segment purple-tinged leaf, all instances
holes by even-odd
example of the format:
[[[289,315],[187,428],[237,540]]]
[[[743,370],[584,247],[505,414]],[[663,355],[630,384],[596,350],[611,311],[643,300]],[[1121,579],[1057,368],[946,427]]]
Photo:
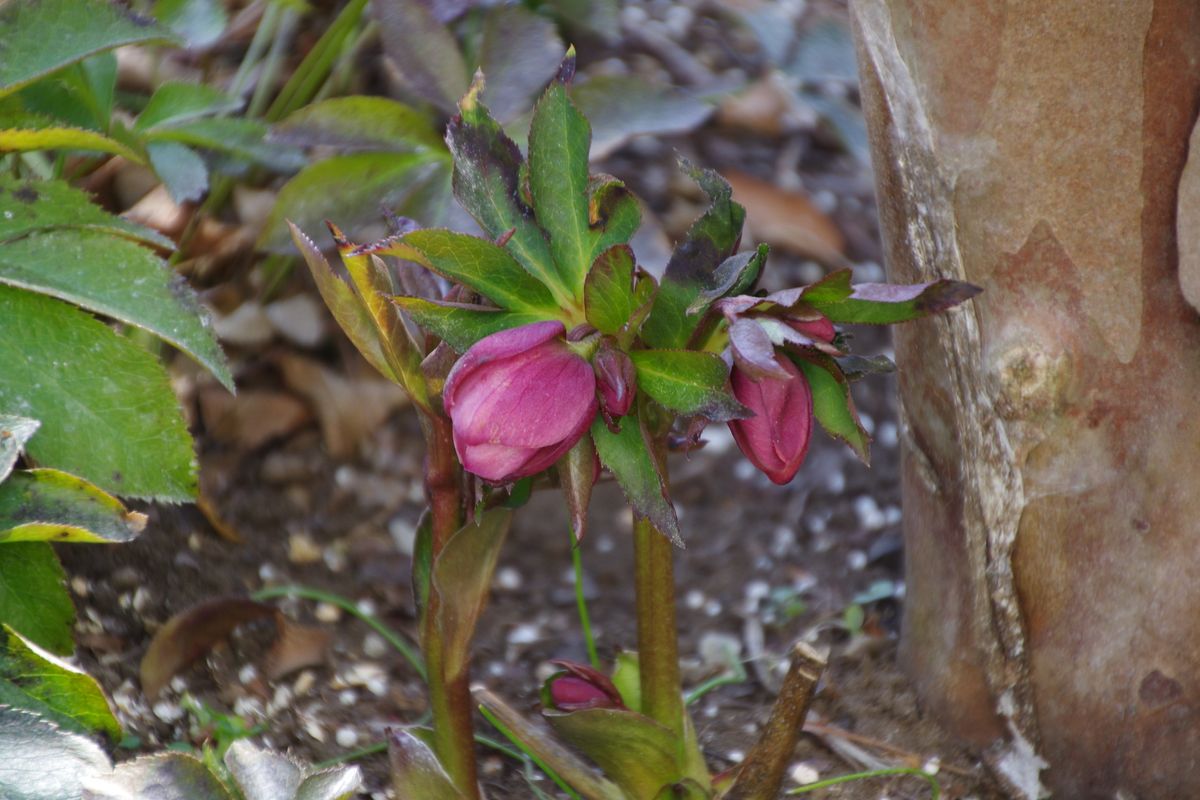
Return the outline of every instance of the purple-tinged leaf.
[[[602,333],[616,335],[632,318],[636,309],[633,280],[634,266],[634,254],[627,245],[617,245],[602,252],[595,260],[585,282],[584,289],[585,312],[589,323]]]
[[[467,89],[469,74],[468,68],[454,36],[421,0],[377,0],[372,5],[380,26],[385,55],[393,64],[400,79],[412,93],[446,112],[452,112],[458,99]]]
[[[682,348],[687,346],[689,338],[700,320],[686,314],[688,310],[722,262],[736,251],[745,217],[745,210],[732,200],[732,192],[728,183],[712,170],[698,170],[681,158],[681,165],[701,186],[711,199],[710,207],[692,227],[672,255],[660,285],[653,309],[642,329],[643,336],[650,345],[659,348]]]
[[[480,70],[489,78],[489,88],[485,94],[489,107],[498,119],[507,122],[530,108],[533,96],[555,77],[564,49],[552,21],[517,4],[491,8],[484,21],[479,53]]]
[[[557,462],[557,469],[561,485],[567,502],[572,528],[576,543],[580,542],[586,533],[587,515],[593,487],[599,472],[599,461],[594,444],[590,436],[585,435]]]
[[[676,515],[668,496],[665,481],[651,453],[643,430],[636,415],[623,418],[618,432],[610,431],[602,418],[598,417],[593,423],[591,433],[602,464],[611,471],[636,512],[645,517],[676,546],[683,548]]]
[[[888,357],[881,355],[868,357],[853,355],[837,356],[835,360],[846,379],[852,382],[873,374],[885,374],[895,372],[896,366]]]
[[[968,283],[945,279],[926,284],[902,285],[868,283],[855,285],[850,296],[839,302],[825,304],[810,295],[804,299],[835,323],[892,324],[909,321],[947,310],[968,300],[983,291],[980,287]]]
[[[765,244],[760,244],[756,250],[739,253],[729,257],[720,264],[687,310],[688,316],[703,313],[715,301],[723,297],[742,295],[752,289],[765,264],[770,248]]]
[[[431,581],[439,599],[437,607],[437,624],[443,640],[444,654],[443,670],[447,682],[456,679],[465,671],[469,660],[470,644],[479,617],[485,607],[500,548],[510,528],[512,511],[502,508],[494,508],[487,511],[452,535],[433,564]]]
[[[387,730],[389,761],[392,777],[392,787],[397,797],[427,800],[464,800],[429,746],[419,738],[403,728],[395,728]]]
[[[847,444],[865,464],[869,465],[870,457],[869,449],[871,438],[861,423],[850,390],[849,383],[834,359],[822,353],[810,350],[798,354],[790,353],[793,361],[802,371],[811,388],[813,400],[813,413],[817,421],[830,436]]]
[[[714,422],[723,422],[748,417],[752,413],[735,399],[728,386],[729,368],[721,358],[715,354],[688,350],[638,350],[630,354],[637,371],[638,386],[649,397],[670,410],[686,415],[701,415]]]
[[[391,300],[422,328],[445,341],[458,353],[464,352],[472,345],[489,334],[543,320],[543,316],[497,309],[474,305],[434,301],[415,297],[396,296]]]
[[[773,377],[780,380],[786,380],[791,376],[775,361],[775,345],[758,321],[746,318],[738,318],[729,327],[730,346],[736,366],[753,378]]]
[[[504,246],[526,271],[544,283],[553,279],[556,273],[548,241],[534,220],[533,212],[521,195],[520,173],[524,163],[519,149],[492,117],[478,97],[484,86],[482,75],[478,75],[459,105],[460,113],[452,118],[447,128],[447,143],[454,158],[453,191],[459,203],[476,221],[488,236],[496,240],[505,235],[509,237]]]

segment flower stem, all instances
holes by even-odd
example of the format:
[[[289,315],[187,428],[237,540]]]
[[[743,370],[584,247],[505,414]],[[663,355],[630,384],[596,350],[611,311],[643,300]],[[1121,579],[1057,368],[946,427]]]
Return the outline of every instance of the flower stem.
[[[472,703],[467,669],[456,675],[447,675],[445,660],[445,642],[437,623],[441,601],[435,587],[431,587],[423,618],[423,644],[434,735],[434,750],[446,772],[464,799],[475,800],[479,797],[472,725]],[[427,444],[426,489],[431,512],[432,557],[435,563],[444,546],[463,523],[461,487],[461,469],[454,450],[449,419],[439,415],[422,414],[422,425]]]
[[[647,519],[634,513],[634,551],[638,650],[642,705],[642,712],[671,730],[683,741],[684,729],[684,710],[679,666],[673,567],[673,545]]]
[[[571,556],[574,573],[574,587],[579,618],[584,637],[591,666],[596,669],[600,669],[601,665],[590,622],[590,618],[584,593],[581,549],[581,543],[576,541],[574,531],[569,528]]]

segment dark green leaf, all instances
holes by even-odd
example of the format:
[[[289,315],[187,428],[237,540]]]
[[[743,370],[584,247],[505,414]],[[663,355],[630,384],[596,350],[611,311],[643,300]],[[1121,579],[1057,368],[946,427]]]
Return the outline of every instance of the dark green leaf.
[[[522,198],[519,187],[523,159],[516,145],[490,116],[487,109],[478,99],[483,87],[482,80],[478,78],[460,104],[461,113],[452,119],[447,128],[447,141],[454,158],[453,177],[454,195],[465,210],[473,217],[488,236],[497,239],[512,232],[505,247],[530,274],[547,284],[553,283],[556,272],[549,245],[544,234],[534,221],[532,211]]]
[[[445,172],[440,160],[417,154],[375,153],[358,153],[330,158],[307,167],[286,183],[280,192],[259,240],[259,247],[274,252],[282,253],[290,251],[289,220],[304,231],[323,227],[325,219],[335,219],[354,241],[368,241],[383,231],[383,208],[403,216],[409,203],[429,181],[445,181]]]
[[[6,623],[0,626],[0,704],[35,712],[70,730],[81,733],[106,735],[112,742],[120,741],[122,730],[97,682],[85,673],[28,643]]]
[[[543,315],[498,310],[466,305],[427,300],[422,298],[398,296],[392,300],[421,327],[447,342],[457,353],[462,353],[480,339],[493,333],[546,319]]]
[[[453,34],[437,20],[430,9],[419,0],[380,0],[372,5],[380,25],[385,56],[392,61],[401,80],[410,91],[443,111],[452,112],[457,101],[467,91],[469,71]]]
[[[59,655],[71,655],[74,649],[72,634],[75,616],[73,603],[65,588],[65,574],[51,546],[43,542],[0,544],[0,621],[16,630],[42,648]]]
[[[0,413],[0,492],[3,491],[3,483],[9,476],[26,444],[40,426],[40,421],[33,419]]]
[[[158,800],[235,800],[222,783],[204,763],[191,754],[166,752],[142,757],[119,764],[111,774],[98,775],[85,779],[82,800],[127,800],[132,797]],[[257,800],[248,796],[245,800]]]
[[[488,105],[499,120],[508,121],[530,108],[532,99],[554,76],[564,49],[552,21],[518,5],[508,5],[491,8],[485,17],[479,51],[480,68],[489,80],[489,87],[485,93]]]
[[[184,39],[188,48],[202,49],[219,41],[229,19],[222,0],[157,0],[154,7],[154,15],[158,20]]]
[[[78,477],[52,469],[35,469],[13,473],[0,487],[0,543],[26,541],[58,541],[115,543],[131,541],[144,527],[146,519],[142,513],[128,511],[117,499]]]
[[[593,239],[588,217],[589,184],[588,155],[591,134],[588,122],[571,103],[564,85],[556,81],[551,84],[535,107],[529,138],[529,183],[538,222],[547,233],[559,280],[576,297],[582,297],[584,280],[594,257],[592,250]]]
[[[756,250],[739,253],[729,257],[721,263],[687,310],[688,315],[701,314],[715,301],[723,297],[744,294],[752,288],[762,271],[769,253],[769,246],[761,243]]]
[[[641,208],[636,198],[621,181],[606,175],[599,175],[592,178],[589,189],[588,215],[591,232],[591,256],[593,260],[610,247],[629,242],[641,224]]]
[[[631,798],[656,798],[663,787],[676,783],[684,776],[677,761],[678,739],[667,728],[639,713],[630,710],[594,708],[570,712],[544,711],[543,715],[561,737],[589,757]]]
[[[416,262],[447,278],[473,289],[501,307],[512,311],[557,313],[559,307],[547,288],[523,269],[507,250],[487,240],[451,231],[438,229],[415,231],[397,239],[389,240],[371,248],[371,252],[395,256]]]
[[[718,355],[710,353],[680,350],[638,350],[630,353],[637,371],[639,389],[651,398],[665,407],[681,414],[703,416],[715,422],[723,422],[747,417],[751,413],[734,398],[728,386],[729,368]]]
[[[430,747],[407,730],[397,727],[388,732],[388,747],[393,789],[397,798],[420,798],[424,800],[464,800],[457,790]]]
[[[649,449],[637,416],[630,415],[623,418],[618,432],[614,433],[607,428],[603,419],[598,416],[592,426],[591,433],[602,464],[612,472],[635,511],[648,519],[677,546],[683,546],[674,509],[668,497],[664,481]]]
[[[462,675],[468,664],[470,644],[479,617],[486,603],[499,552],[511,524],[512,511],[502,508],[494,508],[482,513],[476,522],[469,522],[448,540],[433,564],[432,585],[438,596],[437,625],[443,638],[444,656],[443,668],[446,680],[453,680]]]
[[[633,316],[636,309],[636,301],[633,291],[634,254],[627,245],[618,245],[606,250],[597,257],[587,277],[584,288],[585,310],[588,322],[603,333],[615,335],[624,327]]]
[[[0,151],[68,150],[98,151],[122,156],[129,160],[139,164],[144,163],[143,157],[123,143],[97,132],[78,128],[55,126],[0,129]]]
[[[443,151],[445,146],[428,115],[394,100],[372,96],[352,96],[328,99],[303,107],[274,126],[270,135],[271,140],[304,147],[333,147],[346,152],[361,151],[407,152],[424,149]]]
[[[94,776],[107,774],[112,768],[108,758],[98,745],[89,738],[61,729],[51,721],[27,711],[0,705],[0,796],[8,800],[82,800],[82,783]]]
[[[30,181],[4,175],[0,177],[0,242],[19,237],[34,231],[62,227],[91,229],[105,232],[150,244],[166,249],[175,249],[172,241],[153,230],[105,212],[84,192],[72,187],[64,181]]]
[[[881,355],[869,357],[850,355],[835,357],[838,367],[848,381],[852,382],[872,374],[885,374],[895,372],[896,366],[888,357]]]
[[[9,2],[0,7],[0,40],[4,45],[0,60],[0,97],[67,65],[99,52],[134,43],[171,42],[174,38],[166,30],[106,0],[40,0],[36,2]]]
[[[206,314],[192,290],[153,252],[133,242],[97,231],[63,229],[36,233],[0,246],[0,283],[54,296],[144,329],[179,348],[212,372],[228,389],[233,387],[233,378],[213,334],[205,321]]]
[[[796,357],[792,359],[803,373],[811,388],[813,397],[813,414],[820,425],[834,438],[846,443],[864,463],[869,464],[869,453],[870,437],[862,426],[851,394],[849,384],[833,359],[823,354],[805,353],[804,357]]]
[[[641,135],[669,136],[687,133],[697,128],[713,113],[714,105],[697,92],[683,90],[647,81],[640,77],[612,75],[594,77],[571,88],[570,93],[578,108],[590,121],[593,133],[592,158],[599,159],[614,152],[629,139]]]
[[[0,285],[0,403],[0,407],[41,420],[43,426],[26,450],[38,464],[72,471],[115,495],[181,501],[195,497],[196,477],[190,437],[163,367],[152,355],[87,314],[64,303],[30,292]]]
[[[170,141],[219,152],[260,164],[275,171],[288,172],[298,169],[306,163],[306,158],[299,150],[283,145],[266,141],[269,130],[265,123],[253,119],[237,117],[203,117],[162,123],[144,132],[147,141]]]
[[[982,290],[973,284],[947,279],[942,279],[931,283],[907,285],[869,283],[857,284],[848,298],[836,303],[824,303],[819,299],[806,294],[804,299],[835,323],[892,324],[913,320],[949,309],[975,296]]]
[[[701,186],[711,199],[710,208],[693,225],[684,239],[676,248],[668,264],[650,315],[642,329],[643,336],[651,346],[666,349],[686,347],[689,338],[699,321],[697,317],[687,315],[687,310],[693,304],[720,264],[736,250],[745,216],[745,210],[731,199],[731,188],[725,180],[710,170],[697,170],[682,159],[682,166]]]
[[[185,145],[173,142],[153,142],[147,145],[147,153],[151,167],[163,182],[173,200],[179,204],[200,200],[208,189],[208,169],[203,159],[194,151]]]
[[[134,131],[145,131],[164,124],[179,123],[214,114],[235,111],[243,104],[241,100],[225,94],[205,84],[170,81],[162,84],[156,89],[134,123]]]

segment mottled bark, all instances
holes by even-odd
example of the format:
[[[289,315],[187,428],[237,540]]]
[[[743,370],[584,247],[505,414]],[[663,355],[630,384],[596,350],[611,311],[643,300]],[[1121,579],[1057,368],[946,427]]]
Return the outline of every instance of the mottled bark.
[[[1185,169],[1200,98],[1200,5],[1193,0],[851,0],[888,266],[893,281],[964,278],[986,289],[968,308],[896,330],[901,389],[907,581],[903,656],[927,708],[983,751],[1016,797],[1036,797],[1046,786],[1063,798],[1200,797],[1200,620],[1195,601],[1200,565],[1200,320],[1188,300],[1200,301],[1200,158]]]

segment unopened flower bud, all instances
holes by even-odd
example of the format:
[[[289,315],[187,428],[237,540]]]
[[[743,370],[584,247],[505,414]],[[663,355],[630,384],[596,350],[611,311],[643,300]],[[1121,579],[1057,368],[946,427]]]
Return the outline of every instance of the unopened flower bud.
[[[593,361],[593,365],[596,373],[601,406],[607,417],[618,418],[628,413],[632,405],[636,392],[636,369],[628,354],[607,342],[603,342]]]
[[[751,418],[729,421],[729,427],[740,450],[755,466],[777,484],[786,484],[794,477],[806,455],[813,426],[813,401],[811,389],[797,366],[788,357],[776,354],[775,361],[790,376],[786,379],[766,375],[758,379],[752,378],[735,365],[731,374],[731,387],[736,398],[756,414]]]

